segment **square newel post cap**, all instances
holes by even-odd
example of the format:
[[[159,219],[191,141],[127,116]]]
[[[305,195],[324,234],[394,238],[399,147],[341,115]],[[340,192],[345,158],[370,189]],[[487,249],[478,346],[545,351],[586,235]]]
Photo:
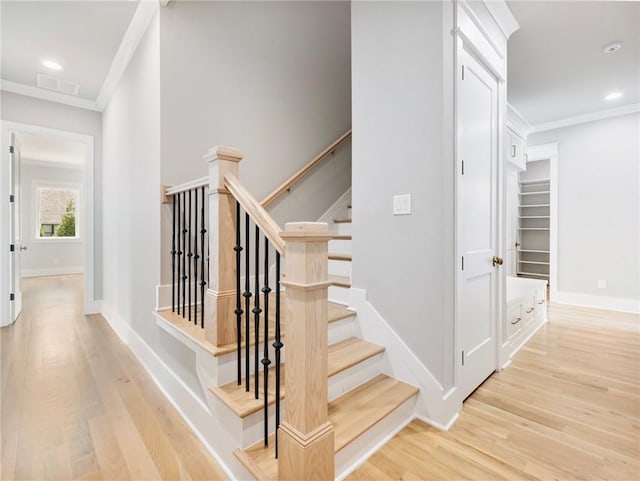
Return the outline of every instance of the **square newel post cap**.
[[[241,151],[235,148],[231,147],[217,145],[216,147],[210,148],[204,156],[204,160],[208,162],[212,162],[218,160],[223,160],[235,162],[239,162],[243,157],[243,155]]]
[[[329,231],[327,223],[319,222],[290,222],[285,225],[285,231],[281,233],[281,237],[286,241],[328,241],[333,237]]]

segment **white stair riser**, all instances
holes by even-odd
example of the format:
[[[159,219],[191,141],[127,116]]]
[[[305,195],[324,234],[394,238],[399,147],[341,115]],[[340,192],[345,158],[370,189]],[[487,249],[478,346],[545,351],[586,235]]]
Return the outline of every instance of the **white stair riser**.
[[[360,337],[360,334],[356,318],[353,316],[348,318],[333,322],[329,324],[328,337],[328,344],[331,345],[352,337]]]
[[[352,240],[344,240],[340,239],[338,240],[329,240],[328,251],[330,253],[352,254]]]
[[[337,453],[335,457],[335,474],[336,480],[342,480],[401,430],[415,417],[414,413],[417,396],[415,395],[400,406],[384,418],[354,440]]]
[[[350,223],[334,223],[334,228],[333,230],[336,234],[341,235],[351,235],[352,229],[352,224]]]
[[[380,353],[328,379],[328,400],[331,401],[360,385],[381,373],[383,353]],[[248,416],[241,420],[242,428],[241,436],[243,449],[251,446],[264,439],[264,411],[261,410]],[[273,434],[275,423],[275,404],[269,405],[269,433]],[[281,421],[284,420],[286,397],[281,403]],[[230,416],[236,416],[229,409]]]
[[[330,301],[341,304],[348,305],[349,299],[349,288],[342,287],[338,286],[330,286],[328,290],[328,297]]]
[[[233,381],[237,380],[237,355],[235,351],[224,355],[216,357],[217,365],[217,385],[223,385]],[[254,373],[255,368],[254,353],[254,346],[250,346],[250,375]],[[275,363],[275,350],[272,345],[274,341],[270,339],[269,344],[269,358],[274,366]],[[241,354],[242,372],[243,380],[245,376],[245,351],[243,347]],[[286,338],[282,337],[282,341],[285,346],[281,351],[281,361],[284,362],[286,357]],[[263,357],[263,352],[264,346],[261,342],[260,346],[258,360],[261,361]],[[262,364],[259,363],[260,374],[262,374]]]
[[[351,261],[333,260],[329,258],[328,265],[328,271],[329,275],[341,276],[351,278]]]

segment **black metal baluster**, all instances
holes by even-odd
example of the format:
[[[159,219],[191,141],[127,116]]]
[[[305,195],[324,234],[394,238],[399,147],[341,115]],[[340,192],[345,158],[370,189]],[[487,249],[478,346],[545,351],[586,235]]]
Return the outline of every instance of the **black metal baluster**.
[[[194,210],[195,219],[193,240],[194,239],[194,250],[193,262],[194,266],[193,287],[194,300],[193,302],[194,318],[194,322],[197,326],[198,322],[198,260],[199,258],[198,251],[198,192],[196,189],[194,192],[195,207]]]
[[[241,385],[242,372],[241,353],[241,324],[243,311],[241,307],[241,288],[240,284],[241,262],[241,252],[243,249],[240,243],[241,235],[240,230],[241,226],[240,211],[240,206],[239,202],[236,202],[236,244],[234,248],[236,255],[236,307],[235,311],[236,317],[237,358],[237,384]]]
[[[176,234],[176,197],[174,194],[172,197],[173,202],[172,219],[172,247],[171,251],[172,263],[172,312],[175,312],[176,302],[176,294],[175,290],[176,286],[175,279],[175,272],[176,250],[175,236]]]
[[[268,371],[271,361],[269,358],[269,343],[268,345],[269,335],[268,333],[269,329],[269,297],[271,290],[269,286],[269,242],[265,234],[264,239],[264,285],[262,289],[264,296],[264,352],[262,362],[263,366],[264,404],[264,441],[265,447],[268,447],[268,421],[269,417],[268,410]]]
[[[254,307],[253,311],[254,315],[254,339],[255,343],[254,348],[254,380],[255,398],[259,399],[259,330],[260,316],[261,312],[260,303],[259,270],[260,266],[259,261],[260,232],[257,224],[255,227],[255,259],[254,272],[255,288]]]
[[[250,288],[250,279],[249,275],[250,267],[250,240],[249,215],[245,212],[245,245],[246,249],[245,254],[245,290],[243,294],[245,301],[245,368],[246,392],[249,392],[250,388],[249,382],[250,362],[250,314],[250,299],[251,295]]]
[[[277,250],[275,256],[276,256],[275,293],[275,342],[272,344],[275,349],[275,359],[276,365],[275,378],[275,457],[278,458],[278,430],[280,422],[280,403],[281,351],[283,345],[281,341],[280,320],[280,254]]]
[[[177,242],[177,284],[177,314],[180,315],[181,311],[181,301],[180,297],[181,289],[181,276],[182,278],[181,264],[182,250],[180,241],[181,239],[180,233],[181,229],[181,197],[180,193],[174,194],[177,198],[177,206],[178,214],[176,234]]]
[[[201,245],[202,249],[201,260],[201,278],[200,282],[201,294],[201,328],[204,328],[204,317],[205,295],[205,282],[204,278],[205,274],[204,260],[205,235],[207,231],[205,221],[205,188],[204,185],[201,189],[201,198],[202,202],[201,211]],[[207,250],[208,248],[208,242],[207,244]]]
[[[192,320],[191,285],[192,279],[191,274],[192,260],[193,256],[192,247],[191,237],[192,233],[192,192],[190,189],[188,192],[188,226],[187,230],[188,248],[188,273],[187,278],[189,286],[187,290],[188,292],[188,318],[189,324]]]
[[[187,215],[186,208],[187,210],[186,201],[186,196],[185,192],[182,192],[183,215],[182,218],[182,244],[183,248],[182,265],[182,308],[182,317],[184,318],[186,315],[186,280],[187,282],[186,267],[187,252],[186,241],[186,219]]]

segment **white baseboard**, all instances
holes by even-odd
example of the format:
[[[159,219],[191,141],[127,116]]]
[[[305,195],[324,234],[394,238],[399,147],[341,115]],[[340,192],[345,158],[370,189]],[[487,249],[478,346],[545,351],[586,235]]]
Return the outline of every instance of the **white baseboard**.
[[[439,427],[448,425],[453,422],[462,408],[462,402],[455,396],[450,394],[452,390],[445,391],[437,380],[415,355],[407,345],[387,323],[371,304],[367,300],[366,289],[350,288],[350,304],[356,312],[360,330],[365,340],[385,346],[383,366],[384,373],[419,388],[420,392],[416,405],[416,417],[423,419],[430,419],[429,424]]]
[[[213,457],[220,467],[230,479],[238,479],[238,473],[243,471],[237,469],[233,471],[219,455],[213,446],[216,442],[226,444],[225,436],[221,434],[218,423],[213,419],[207,407],[201,400],[197,398],[178,376],[165,364],[151,348],[116,312],[107,302],[101,301],[101,314],[120,338],[129,348],[140,362],[154,382],[163,394],[175,408],[192,431]]]
[[[422,416],[416,416],[416,420],[417,419],[442,431],[448,431],[455,423],[459,417],[460,413],[458,412],[453,415],[453,417],[445,424],[441,424],[429,418]]]
[[[24,278],[39,277],[60,275],[79,274],[84,274],[84,266],[72,266],[70,267],[56,267],[52,268],[32,269],[21,269],[21,277]]]
[[[559,291],[551,302],[594,308],[628,312],[636,313],[640,313],[640,300],[634,299],[616,298],[575,293],[569,292]]]

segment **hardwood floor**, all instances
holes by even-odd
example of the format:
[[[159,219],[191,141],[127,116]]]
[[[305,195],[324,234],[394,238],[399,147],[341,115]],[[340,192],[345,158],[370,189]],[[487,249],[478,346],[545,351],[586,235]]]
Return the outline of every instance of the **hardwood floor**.
[[[638,315],[557,305],[549,308],[549,321],[514,358],[510,367],[492,376],[466,401],[460,418],[449,432],[441,432],[415,420],[350,476],[348,480],[447,480],[532,479],[555,480],[592,480],[637,481],[640,477],[640,321]]]
[[[82,276],[60,276],[28,279],[23,282],[24,307],[22,315],[14,325],[0,330],[0,344],[2,351],[2,402],[1,411],[2,457],[1,480],[31,480],[101,479],[110,480],[215,480],[227,479],[209,454],[130,352],[100,316],[82,316]]]

